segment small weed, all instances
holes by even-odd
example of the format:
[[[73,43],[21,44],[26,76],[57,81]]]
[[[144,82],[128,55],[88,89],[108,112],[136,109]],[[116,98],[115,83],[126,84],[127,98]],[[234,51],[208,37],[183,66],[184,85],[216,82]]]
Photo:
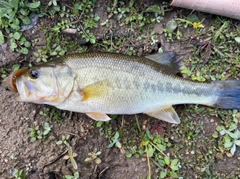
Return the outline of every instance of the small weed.
[[[57,0],[50,0],[48,4],[48,6],[52,6],[52,5],[56,7],[58,4],[57,5]]]
[[[62,30],[67,29],[71,27],[72,27],[72,26],[69,20],[64,20],[60,22],[52,28],[51,29],[53,32],[60,33]]]
[[[112,135],[112,131],[113,133],[111,125],[111,121],[107,121],[105,122],[101,121],[97,121],[96,123],[96,127],[100,128],[99,129],[100,135],[103,136],[107,136],[107,137]]]
[[[72,41],[67,40],[63,37],[61,32],[55,32],[64,28],[63,26],[67,27],[66,26],[65,22],[67,22],[68,21],[64,21],[64,22],[60,23],[54,27],[53,28],[49,27],[47,27],[43,28],[43,33],[44,31],[45,37],[46,45],[38,50],[37,52],[34,52],[34,56],[36,57],[36,61],[39,62],[45,62],[52,57],[57,57],[65,55],[68,51],[75,52],[81,52],[86,51],[87,47],[83,46],[83,47],[78,45],[77,43],[77,39],[71,40]]]
[[[149,171],[149,177],[147,178],[150,178],[151,174],[151,169],[150,158],[151,158],[156,162],[154,162],[157,166],[161,168],[160,175],[159,173],[160,178],[165,178],[166,176],[174,178],[178,178],[178,174],[175,172],[179,170],[180,162],[179,164],[179,159],[172,159],[162,152],[166,151],[167,147],[171,147],[172,144],[170,143],[168,138],[164,138],[159,135],[156,134],[156,133],[152,135],[149,130],[147,130],[144,136],[144,138],[140,145],[140,146],[146,148],[144,149],[140,149],[140,153],[142,154],[146,153],[147,155]]]
[[[77,156],[77,153],[74,153],[72,148],[68,142],[68,141],[70,137],[70,135],[65,135],[67,136],[62,136],[62,140],[57,141],[56,143],[57,145],[64,144],[68,147],[68,155],[66,155],[62,158],[66,160],[70,159],[70,161],[74,169],[77,170],[78,167],[76,162],[74,158],[75,157]]]
[[[173,41],[173,38],[174,32],[177,28],[177,22],[173,19],[171,20],[168,22],[167,21],[166,28],[164,30],[164,34],[168,41]]]
[[[131,158],[134,154],[136,158],[139,158],[138,150],[136,149],[138,149],[136,145],[134,146],[127,147],[125,148],[129,149],[127,153],[126,152],[126,157],[129,158]]]
[[[25,0],[9,0],[7,1],[1,1],[0,4],[0,43],[5,43],[5,39],[6,35],[10,40],[10,50],[18,52],[24,54],[28,54],[28,50],[31,45],[31,44],[26,38],[22,36],[22,32],[20,32],[21,27],[21,23],[27,25],[31,23],[30,16],[39,11],[40,3],[40,1],[30,2],[29,2]]]
[[[66,175],[65,174],[64,179],[79,179],[80,177],[80,176],[79,172],[75,172],[73,176],[71,175]]]
[[[179,23],[183,23],[184,24],[184,28],[190,27],[189,26],[194,28],[196,29],[200,28],[204,28],[204,25],[202,24],[203,20],[201,22],[199,19],[195,14],[191,14],[187,16],[187,19],[176,18],[175,20],[181,22]]]
[[[28,54],[28,50],[31,46],[31,43],[24,37],[23,37],[21,32],[13,32],[15,33],[10,33],[9,36],[11,38],[10,41],[10,48],[12,51],[16,51],[16,52],[24,54]]]
[[[111,29],[112,26],[114,26],[116,19],[119,26],[124,27],[127,31],[123,34],[118,34],[118,36],[115,35],[116,32],[110,31],[109,35],[110,37],[103,40],[101,46],[103,46],[105,51],[115,52],[122,53],[122,49],[128,49],[123,52],[129,55],[136,55],[139,50],[139,46],[131,43],[134,42],[137,44],[142,44],[143,51],[147,52],[154,47],[155,47],[158,42],[159,36],[160,35],[153,30],[153,24],[160,22],[167,6],[165,4],[160,6],[157,5],[149,6],[142,2],[138,5],[134,0],[128,2],[118,1],[114,1],[107,10],[109,14],[108,19],[100,25],[108,27]],[[135,29],[139,29],[136,32]]]
[[[18,64],[14,64],[12,67],[12,71],[15,71],[19,69],[20,67],[20,65]]]
[[[57,120],[58,121],[66,117],[66,112],[63,111],[56,108],[44,108],[44,110],[39,112],[39,114],[43,116],[48,118]]]
[[[71,146],[68,146],[68,155],[66,155],[62,158],[66,160],[70,159],[70,161],[74,169],[77,170],[78,167],[76,162],[74,158],[75,157],[77,156],[77,153],[74,153]]]
[[[6,81],[8,74],[9,73],[7,68],[1,68],[0,70],[1,78],[4,80],[2,81]],[[19,69],[20,67],[20,65],[18,64],[14,64],[11,69],[11,71],[14,71]]]
[[[15,169],[14,172],[14,177],[17,179],[27,179],[27,175],[25,174],[23,170],[21,170]]]
[[[56,14],[60,12],[60,5],[59,5],[57,0],[50,0],[48,4],[47,3],[47,7],[45,7],[45,14],[49,16],[51,17],[49,18],[54,18]]]
[[[24,166],[26,167],[26,171],[29,172],[33,169],[33,167],[32,163],[28,163]]]
[[[13,160],[17,160],[17,157],[15,155],[11,155],[10,158]]]
[[[160,178],[170,177],[175,178],[179,178],[178,174],[175,172],[179,170],[180,166],[179,159],[172,159],[171,161],[170,157],[166,156],[165,155],[164,159],[158,161],[159,165],[163,167],[164,169],[164,170],[160,172]]]
[[[182,35],[181,28],[179,28],[183,25],[181,24],[185,24],[183,26],[184,28],[188,28],[189,26],[194,28],[195,30],[196,28],[196,33],[198,33],[199,29],[204,28],[204,25],[201,23],[204,21],[200,21],[198,17],[196,15],[192,14],[191,14],[186,18],[188,19],[177,18],[173,19],[168,22],[167,22],[166,26],[164,30],[164,34],[167,39],[168,43],[169,42],[173,41],[175,36],[177,40],[184,40],[182,39]]]
[[[4,81],[6,81],[8,70],[7,72],[7,68],[2,68],[0,69],[1,77],[3,80]]]
[[[36,52],[34,52],[34,56],[37,58],[36,61],[37,62],[47,62],[48,56],[47,55],[47,51],[43,49],[38,49],[38,51]]]
[[[222,154],[223,153],[227,153],[225,154],[229,157],[232,157],[236,151],[236,147],[239,146],[240,148],[240,132],[237,128],[239,122],[238,121],[239,116],[240,118],[240,114],[236,112],[238,111],[236,110],[232,110],[234,111],[229,113],[231,114],[232,113],[233,120],[229,125],[228,127],[224,125],[220,125],[215,129],[218,131],[213,134],[214,139],[215,138],[220,138],[219,143],[219,148]],[[229,151],[230,149],[230,153]]]
[[[192,80],[203,81],[221,80],[225,80],[229,78],[238,78],[239,64],[239,59],[240,51],[236,47],[240,44],[234,39],[239,37],[239,28],[235,26],[232,21],[228,20],[223,22],[221,19],[216,19],[214,22],[215,25],[208,28],[208,30],[200,32],[196,35],[199,37],[203,36],[202,41],[196,44],[195,53],[191,58],[187,59],[185,64],[186,66],[182,68],[182,72],[188,75]]]
[[[30,24],[31,22],[30,18],[28,17],[39,10],[40,2],[40,1],[31,2],[31,3],[25,0],[9,0],[7,1],[1,1],[0,4],[0,29],[4,30],[4,32],[9,33],[11,28],[16,31],[20,30],[20,22],[24,23],[25,24]],[[4,43],[4,41],[1,41],[1,43]],[[3,37],[0,38],[3,39]]]
[[[110,140],[111,140],[110,145],[109,143],[108,148],[110,148],[114,146],[120,149],[122,146],[120,142],[118,141],[120,140],[119,137],[119,132],[117,131],[114,135]]]
[[[135,121],[129,121],[133,123],[130,124],[123,122],[121,127],[119,128],[117,132],[113,132],[111,125],[111,121],[106,123],[101,122],[97,122],[97,127],[99,127],[101,133],[109,138],[110,136],[110,143],[108,147],[114,147],[120,148],[121,153],[123,150],[127,158],[129,158],[133,156],[137,158],[141,156],[147,156],[148,163],[149,169],[149,179],[152,171],[151,166],[159,168],[157,175],[161,176],[165,176],[175,178],[173,177],[179,176],[179,172],[180,164],[179,159],[169,157],[163,152],[166,152],[167,148],[172,147],[172,143],[170,141],[168,137],[163,137],[158,135],[154,130],[152,134],[148,129],[142,131],[137,116]],[[124,127],[124,124],[131,127],[132,131],[131,134],[136,134],[136,136],[131,135],[131,137],[127,137],[126,134],[130,133],[129,129]],[[136,145],[136,143],[140,143],[140,145]],[[137,135],[137,130],[139,132]],[[124,117],[123,120],[124,122]]]
[[[70,137],[70,135],[65,135],[67,136],[62,135],[62,139],[56,142],[57,145],[65,144],[66,146],[70,146],[68,142],[68,141]]]
[[[51,127],[48,122],[45,122],[44,125],[44,129],[42,132],[39,127],[39,126],[34,127],[36,128],[30,128],[30,132],[31,142],[34,142],[38,139],[42,139],[44,135],[45,136],[51,131]]]
[[[149,6],[146,10],[146,12],[151,12],[155,13],[156,16],[160,15],[164,16],[165,12],[165,10],[167,7],[167,5],[160,5],[162,6],[155,5],[151,5],[153,6]]]
[[[156,133],[152,135],[149,130],[147,130],[144,136],[143,140],[140,145],[141,146],[146,146],[144,147],[148,149],[148,150],[150,158],[151,156],[152,158],[153,154],[156,150],[162,153],[164,155],[166,155],[161,152],[167,151],[166,150],[166,148],[171,146],[172,145],[169,141],[168,138],[164,138],[159,135],[156,134]]]
[[[93,44],[97,43],[96,42],[96,38],[92,32],[92,30],[93,28],[97,28],[98,26],[97,22],[101,19],[100,18],[97,14],[93,14],[92,12],[94,7],[94,3],[92,1],[84,0],[80,2],[82,3],[75,3],[73,7],[72,12],[73,16],[72,19],[76,19],[77,18],[74,16],[78,16],[78,19],[74,21],[71,21],[71,24],[75,24],[74,25],[78,31],[82,38],[82,40],[84,40]],[[80,15],[80,16],[77,15],[81,14]],[[71,17],[70,18],[71,20]]]
[[[36,128],[30,128],[30,132],[31,142],[34,142],[38,139],[42,139],[42,135],[43,136],[41,131],[39,130],[39,126],[34,127]]]
[[[88,162],[93,162],[97,164],[98,166],[101,162],[101,158],[100,160],[99,155],[101,155],[101,152],[99,151],[96,150],[98,149],[94,149],[92,152],[88,153],[88,157],[83,161]]]

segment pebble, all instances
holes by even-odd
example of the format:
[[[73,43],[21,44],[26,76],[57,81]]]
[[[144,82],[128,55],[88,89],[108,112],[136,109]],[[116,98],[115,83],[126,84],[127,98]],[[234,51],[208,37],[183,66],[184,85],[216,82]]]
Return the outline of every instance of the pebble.
[[[140,159],[144,162],[146,161],[146,158],[144,158]]]

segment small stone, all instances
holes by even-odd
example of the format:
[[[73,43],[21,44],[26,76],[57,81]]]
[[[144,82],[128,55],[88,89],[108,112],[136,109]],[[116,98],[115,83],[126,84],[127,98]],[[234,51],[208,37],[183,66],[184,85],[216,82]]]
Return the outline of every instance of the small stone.
[[[76,34],[77,33],[77,29],[69,28],[66,29],[61,32],[71,34]]]
[[[210,119],[210,122],[213,123],[214,121],[214,119]]]
[[[146,161],[146,158],[144,158],[140,159],[144,162]]]
[[[145,132],[146,129],[146,125],[143,125],[142,128]]]

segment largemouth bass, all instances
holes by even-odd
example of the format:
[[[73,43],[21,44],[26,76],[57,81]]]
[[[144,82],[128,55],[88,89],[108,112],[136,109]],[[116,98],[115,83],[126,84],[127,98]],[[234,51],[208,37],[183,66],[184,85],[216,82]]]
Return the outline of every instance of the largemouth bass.
[[[221,108],[232,109],[240,109],[240,81],[236,80],[224,81],[214,81],[210,83],[202,83],[190,81],[179,77],[170,72],[177,70],[165,65],[160,64],[159,60],[171,61],[172,57],[172,53],[165,52],[164,55],[154,55],[146,57],[139,57],[108,53],[85,53],[68,55],[30,68],[23,68],[13,72],[7,79],[7,87],[20,94],[16,100],[51,105],[61,109],[77,112],[85,113],[91,118],[95,120],[106,121],[111,119],[107,114],[129,114],[144,113],[156,118],[169,122],[179,124],[180,120],[172,105],[179,104],[199,104]]]

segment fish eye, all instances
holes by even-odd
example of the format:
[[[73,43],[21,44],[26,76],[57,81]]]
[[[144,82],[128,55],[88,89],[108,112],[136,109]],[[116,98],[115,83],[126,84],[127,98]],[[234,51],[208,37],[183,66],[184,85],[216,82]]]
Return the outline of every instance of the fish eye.
[[[30,74],[31,78],[36,79],[39,77],[39,70],[37,69],[32,69],[30,72]]]

